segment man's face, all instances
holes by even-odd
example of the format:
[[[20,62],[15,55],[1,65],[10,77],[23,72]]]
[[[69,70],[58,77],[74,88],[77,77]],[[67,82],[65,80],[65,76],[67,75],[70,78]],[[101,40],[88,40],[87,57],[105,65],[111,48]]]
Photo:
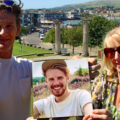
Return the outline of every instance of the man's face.
[[[65,76],[64,72],[58,69],[48,69],[46,72],[46,80],[48,87],[54,96],[59,97],[63,95],[64,95],[64,94],[67,89],[67,83],[68,77]]]
[[[12,56],[12,50],[14,42],[15,37],[18,35],[20,29],[20,25],[17,26],[16,23],[16,18],[13,14],[9,13],[4,10],[0,10],[0,52],[1,54],[5,53],[6,54],[11,54]]]

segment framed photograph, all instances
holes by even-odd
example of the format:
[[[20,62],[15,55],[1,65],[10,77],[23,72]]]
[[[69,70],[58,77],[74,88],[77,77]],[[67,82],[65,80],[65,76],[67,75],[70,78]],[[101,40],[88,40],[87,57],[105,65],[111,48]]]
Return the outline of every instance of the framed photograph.
[[[32,65],[33,71],[33,80],[32,78],[33,86],[33,114],[35,118],[45,120],[49,119],[54,120],[58,119],[63,120],[75,120],[79,119],[80,120],[84,115],[85,114],[84,107],[86,104],[90,104],[91,107],[89,107],[90,111],[92,111],[92,107],[90,89],[90,79],[87,59],[80,59],[78,60],[52,60],[36,62],[33,62],[33,67]]]

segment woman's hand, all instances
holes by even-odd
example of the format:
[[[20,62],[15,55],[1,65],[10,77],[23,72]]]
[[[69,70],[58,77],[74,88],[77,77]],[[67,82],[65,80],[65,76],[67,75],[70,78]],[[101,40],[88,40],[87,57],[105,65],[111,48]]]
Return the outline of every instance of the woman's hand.
[[[112,114],[109,110],[103,109],[94,109],[92,113],[93,114],[85,115],[86,116],[82,119],[85,120],[113,120],[112,115]]]
[[[89,69],[90,73],[90,79],[94,79],[98,74],[99,76],[99,71],[98,70],[100,69],[101,65],[96,62],[98,61],[94,58],[88,58]]]
[[[112,114],[109,110],[103,109],[97,109],[93,110],[92,114],[92,118],[95,120],[113,120],[112,115]]]

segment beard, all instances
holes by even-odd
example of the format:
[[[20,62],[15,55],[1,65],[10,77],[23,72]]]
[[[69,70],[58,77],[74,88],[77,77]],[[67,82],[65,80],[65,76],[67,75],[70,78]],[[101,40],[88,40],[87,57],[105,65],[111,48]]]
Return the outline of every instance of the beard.
[[[66,90],[66,85],[65,87],[62,83],[61,85],[55,86],[51,86],[51,91],[54,96],[59,97],[63,95],[64,95],[64,94]]]

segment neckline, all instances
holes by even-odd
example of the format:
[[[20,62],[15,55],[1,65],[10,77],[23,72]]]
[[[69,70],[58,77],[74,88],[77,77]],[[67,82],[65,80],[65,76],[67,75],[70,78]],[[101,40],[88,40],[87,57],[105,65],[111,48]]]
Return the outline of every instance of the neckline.
[[[64,104],[65,102],[66,100],[67,102],[67,98],[68,100],[71,95],[72,91],[70,89],[69,91],[70,93],[69,94],[63,101],[57,102],[55,101],[55,97],[54,95],[54,100],[55,104]]]
[[[7,63],[12,61],[12,57],[8,59],[6,59],[0,58],[0,63]]]

